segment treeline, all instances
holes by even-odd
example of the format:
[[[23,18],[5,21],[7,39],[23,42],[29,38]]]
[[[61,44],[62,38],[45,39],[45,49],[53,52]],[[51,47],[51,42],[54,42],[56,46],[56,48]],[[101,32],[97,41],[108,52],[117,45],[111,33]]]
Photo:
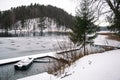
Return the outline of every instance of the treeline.
[[[46,6],[38,4],[32,4],[28,6],[22,6],[14,8],[12,8],[9,10],[4,11],[0,11],[0,29],[3,29],[7,31],[14,28],[15,27],[14,24],[19,21],[20,21],[20,22],[22,26],[22,27],[26,27],[24,26],[25,20],[29,19],[38,18],[43,18],[47,17],[52,19],[56,21],[57,23],[57,25],[63,25],[67,27],[71,27],[73,22],[73,16],[69,14],[63,10],[59,8],[51,6],[51,5]]]

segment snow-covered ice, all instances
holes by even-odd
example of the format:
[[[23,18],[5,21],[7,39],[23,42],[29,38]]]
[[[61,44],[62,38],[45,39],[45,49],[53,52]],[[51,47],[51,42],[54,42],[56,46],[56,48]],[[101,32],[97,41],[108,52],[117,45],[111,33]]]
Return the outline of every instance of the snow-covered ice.
[[[45,37],[14,37],[10,38],[12,37],[4,38],[0,38],[0,59],[5,59],[17,57],[30,55],[37,54],[45,53],[49,52],[53,52],[54,50],[54,49],[58,48],[57,43],[63,41],[61,42],[66,41],[62,38],[64,37],[58,36],[49,36]]]

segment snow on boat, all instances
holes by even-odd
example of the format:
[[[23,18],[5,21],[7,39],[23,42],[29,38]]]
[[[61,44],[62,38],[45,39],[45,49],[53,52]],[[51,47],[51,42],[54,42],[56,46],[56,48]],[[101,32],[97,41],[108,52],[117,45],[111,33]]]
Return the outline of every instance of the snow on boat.
[[[20,61],[14,65],[15,69],[18,70],[25,70],[29,68],[33,62],[34,58],[29,57],[27,58],[26,58]]]

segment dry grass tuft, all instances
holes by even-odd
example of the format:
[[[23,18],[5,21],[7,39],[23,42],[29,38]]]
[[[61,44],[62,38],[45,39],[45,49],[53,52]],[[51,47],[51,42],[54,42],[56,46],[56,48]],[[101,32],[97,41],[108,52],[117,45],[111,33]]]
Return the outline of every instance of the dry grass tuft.
[[[113,33],[96,33],[99,35],[111,35],[115,33]]]
[[[112,35],[108,35],[108,39],[119,41],[120,41],[120,36],[113,34]]]

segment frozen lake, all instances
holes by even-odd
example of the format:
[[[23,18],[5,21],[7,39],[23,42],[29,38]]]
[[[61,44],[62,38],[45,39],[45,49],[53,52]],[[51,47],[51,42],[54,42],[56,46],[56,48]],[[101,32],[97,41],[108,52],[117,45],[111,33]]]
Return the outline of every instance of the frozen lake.
[[[59,44],[67,43],[68,41],[68,40],[67,36],[63,35],[46,35],[48,36],[43,36],[21,37],[0,37],[0,60],[11,58],[19,57],[24,56],[38,54],[46,54],[47,52],[51,52],[59,50],[59,45],[57,44],[61,43]],[[16,79],[25,77],[38,74],[44,72],[48,71],[48,66],[51,67],[53,67],[54,64],[52,63],[36,63],[34,62],[32,66],[27,70],[25,71],[15,70],[14,67],[14,63],[0,66],[0,80],[16,80]]]
[[[66,36],[62,36],[61,35],[57,36],[45,36],[29,37],[0,37],[0,53],[1,57],[0,55],[0,60],[3,59],[18,57],[23,56],[37,54],[45,53],[53,51],[57,51],[57,49],[59,49],[58,43],[62,43],[67,41],[65,40],[68,40]]]

